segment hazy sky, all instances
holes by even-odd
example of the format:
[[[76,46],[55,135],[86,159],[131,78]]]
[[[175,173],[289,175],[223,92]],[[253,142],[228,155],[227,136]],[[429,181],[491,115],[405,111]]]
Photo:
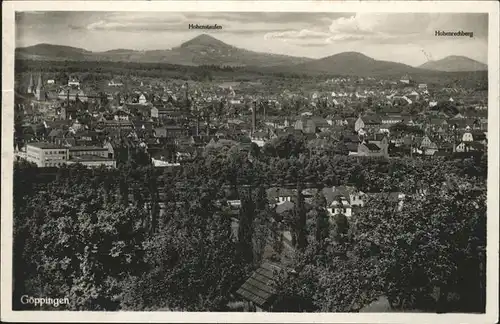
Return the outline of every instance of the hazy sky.
[[[444,13],[438,14],[412,13],[235,13],[133,12],[17,12],[16,17],[16,47],[47,43],[72,46],[94,51],[99,51],[122,48],[139,50],[170,49],[202,33],[207,33],[231,45],[255,51],[319,58],[347,51],[357,51],[376,59],[395,61],[415,66],[424,63],[430,58],[436,60],[449,55],[463,55],[482,62],[487,63],[488,14],[474,14]],[[435,37],[435,30],[473,32],[474,37]],[[216,24],[224,26],[222,30],[188,30],[188,24]]]

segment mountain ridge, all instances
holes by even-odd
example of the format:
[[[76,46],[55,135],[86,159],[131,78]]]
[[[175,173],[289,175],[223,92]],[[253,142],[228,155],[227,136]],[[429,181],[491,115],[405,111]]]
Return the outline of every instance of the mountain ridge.
[[[128,49],[113,49],[105,51],[93,51],[61,45],[39,44],[27,47],[16,48],[16,56],[22,59],[51,60],[57,61],[62,60],[107,61],[119,61],[143,63],[166,63],[178,65],[218,65],[241,66],[264,66],[291,65],[313,60],[309,58],[275,54],[256,52],[239,48],[225,43],[212,36],[205,34],[201,34],[177,46],[170,49],[146,50],[141,51]]]
[[[276,54],[256,52],[235,47],[207,34],[201,34],[170,49],[147,50],[115,49],[98,52],[93,52],[85,49],[68,46],[43,43],[27,47],[16,48],[16,58],[46,61],[100,61],[146,63],[166,63],[175,65],[196,66],[205,65],[266,67],[275,72],[318,73],[324,73],[340,75],[353,75],[366,76],[403,75],[409,73],[435,73],[440,71],[441,60],[434,64],[426,63],[420,66],[416,67],[401,63],[374,59],[362,53],[351,51],[339,53],[318,59]],[[461,62],[468,62],[467,68],[458,71],[467,71],[472,62],[481,63],[465,57],[454,55],[447,57],[455,66]],[[483,65],[478,68],[487,69],[487,65]],[[455,72],[456,70],[450,68],[448,72]]]
[[[429,61],[419,66],[419,68],[427,69],[436,71],[449,72],[463,72],[486,71],[488,70],[487,64],[474,60],[464,56],[455,55],[451,55],[446,57],[439,60],[435,60]]]
[[[380,76],[397,75],[401,76],[410,73],[416,73],[429,72],[429,71],[401,63],[389,61],[377,60],[359,52],[342,52],[322,58],[316,60],[312,62],[297,65],[296,68],[300,71],[306,71],[319,72],[342,75],[369,76]]]

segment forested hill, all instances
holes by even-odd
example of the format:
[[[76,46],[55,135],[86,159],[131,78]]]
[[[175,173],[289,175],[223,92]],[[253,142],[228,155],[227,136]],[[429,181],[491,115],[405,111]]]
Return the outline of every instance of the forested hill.
[[[420,68],[432,70],[442,71],[449,72],[461,72],[468,71],[470,72],[487,71],[489,67],[485,64],[471,59],[466,57],[460,56],[449,56],[440,60],[427,62],[420,66]]]
[[[292,65],[312,60],[307,58],[256,52],[229,45],[209,35],[202,34],[171,49],[147,50],[118,49],[101,52],[94,52],[79,48],[49,44],[41,44],[16,49],[16,58],[29,59],[43,61],[84,61],[104,62],[153,63],[165,63],[177,65],[195,66],[204,65],[229,66],[256,66],[263,67],[281,65]]]

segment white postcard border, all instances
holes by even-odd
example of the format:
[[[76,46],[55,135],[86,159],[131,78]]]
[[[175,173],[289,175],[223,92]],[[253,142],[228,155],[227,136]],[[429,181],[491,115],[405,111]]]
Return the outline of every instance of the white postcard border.
[[[74,322],[204,322],[211,323],[232,322],[251,323],[255,322],[270,323],[279,323],[283,322],[298,323],[310,322],[319,323],[452,323],[495,323],[498,319],[498,264],[499,250],[498,229],[499,175],[498,171],[499,157],[499,9],[497,1],[362,1],[337,1],[333,2],[315,1],[172,1],[165,2],[154,1],[7,1],[2,4],[2,22],[3,28],[2,43],[2,187],[1,248],[2,265],[1,270],[1,321]],[[210,11],[259,12],[266,11],[309,12],[458,12],[468,13],[479,12],[489,13],[488,50],[489,92],[488,104],[489,108],[488,151],[487,287],[487,297],[486,314],[440,314],[394,313],[220,313],[211,312],[127,312],[12,311],[12,196],[13,144],[13,118],[14,50],[15,46],[14,27],[14,11],[36,11],[167,11],[190,12]]]

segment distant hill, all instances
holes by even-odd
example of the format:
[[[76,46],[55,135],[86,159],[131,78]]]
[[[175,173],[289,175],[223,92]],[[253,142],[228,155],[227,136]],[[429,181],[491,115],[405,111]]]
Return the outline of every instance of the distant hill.
[[[28,47],[16,49],[16,56],[19,55],[23,57],[28,57],[32,59],[48,60],[52,60],[57,57],[68,57],[77,60],[84,60],[92,55],[92,52],[79,48],[72,47],[68,46],[64,46],[48,44],[43,43]]]
[[[375,76],[398,76],[400,77],[406,74],[421,73],[426,71],[405,64],[386,61],[379,61],[357,52],[344,52],[306,63],[300,64],[293,67],[298,71],[304,71],[319,72],[337,75]]]
[[[166,63],[178,65],[188,65],[192,66],[205,65],[256,66],[262,67],[280,65],[291,65],[309,61],[312,59],[305,58],[256,52],[238,48],[227,44],[211,36],[204,34],[196,37],[182,44],[178,47],[166,50],[160,50],[140,51],[125,49],[119,49],[102,52],[93,52],[78,48],[57,45],[43,44],[22,48],[16,49],[16,58],[25,59],[55,61],[65,60],[66,61],[103,61],[126,62],[149,63]]]
[[[449,56],[440,60],[427,62],[420,66],[420,68],[431,70],[447,72],[464,72],[483,71],[487,71],[488,68],[487,65],[482,63],[463,56]]]

